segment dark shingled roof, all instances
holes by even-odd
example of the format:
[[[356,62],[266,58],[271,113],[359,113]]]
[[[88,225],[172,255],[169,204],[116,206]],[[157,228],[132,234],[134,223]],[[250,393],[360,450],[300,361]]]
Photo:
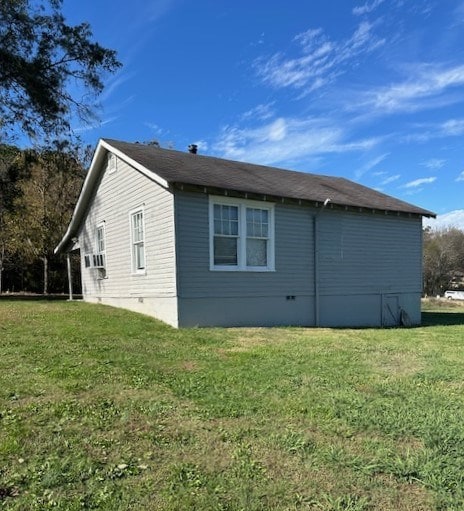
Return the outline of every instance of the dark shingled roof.
[[[331,204],[337,205],[414,214],[425,216],[436,216],[433,212],[418,207],[343,178],[299,172],[236,161],[160,148],[156,146],[105,139],[108,144],[126,155],[171,184],[181,184],[226,189],[232,191],[319,202],[330,199]]]

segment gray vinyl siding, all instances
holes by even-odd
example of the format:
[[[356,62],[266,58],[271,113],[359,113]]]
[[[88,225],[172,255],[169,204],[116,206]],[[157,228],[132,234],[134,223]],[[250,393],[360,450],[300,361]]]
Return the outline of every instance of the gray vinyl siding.
[[[212,271],[210,267],[208,205],[208,194],[192,193],[178,193],[175,198],[178,274],[179,324],[183,326],[204,325],[239,326],[304,325],[337,326],[389,326],[398,324],[401,311],[407,312],[413,324],[420,323],[422,232],[421,219],[375,213],[354,213],[276,203],[275,208],[275,272],[258,272]],[[316,242],[314,230],[315,223],[317,227]]]
[[[242,271],[222,271],[210,270],[209,233],[209,199],[207,194],[191,193],[176,193],[175,201],[177,246],[178,278],[178,294],[180,298],[221,297],[225,298],[264,297],[284,297],[288,295],[299,296],[312,294],[314,269],[311,255],[313,251],[313,236],[310,210],[301,207],[276,204],[275,209],[275,271],[264,272]]]
[[[422,225],[420,219],[378,214],[359,214],[339,213],[334,211],[322,214],[319,218],[319,261],[320,295],[382,294],[391,293],[421,293],[422,283]]]
[[[172,194],[118,158],[117,172],[104,172],[101,182],[92,201],[84,224],[79,237],[83,264],[84,254],[95,252],[95,227],[104,221],[106,238],[106,278],[99,279],[96,271],[82,266],[83,294],[86,298],[113,299],[137,298],[142,301],[140,297],[154,298],[159,297],[176,297],[174,222],[174,203]],[[140,275],[133,274],[131,259],[130,212],[138,208],[143,208],[144,213],[146,273]]]

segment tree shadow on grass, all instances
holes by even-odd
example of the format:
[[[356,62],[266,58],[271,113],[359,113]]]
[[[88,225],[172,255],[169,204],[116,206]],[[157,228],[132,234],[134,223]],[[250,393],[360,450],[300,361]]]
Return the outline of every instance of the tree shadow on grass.
[[[464,313],[458,312],[430,312],[426,311],[422,313],[422,327],[435,326],[462,325],[464,325]]]

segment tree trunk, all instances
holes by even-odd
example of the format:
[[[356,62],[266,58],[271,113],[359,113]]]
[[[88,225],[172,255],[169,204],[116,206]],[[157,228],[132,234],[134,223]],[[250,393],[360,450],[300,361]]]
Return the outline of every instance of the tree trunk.
[[[44,295],[48,294],[48,260],[47,256],[42,257],[43,263],[43,293]]]

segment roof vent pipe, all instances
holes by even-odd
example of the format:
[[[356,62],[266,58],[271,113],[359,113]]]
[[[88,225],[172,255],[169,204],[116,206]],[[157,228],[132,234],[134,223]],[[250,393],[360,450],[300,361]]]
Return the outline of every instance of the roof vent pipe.
[[[197,154],[198,147],[197,144],[190,144],[188,147],[188,151],[192,154]]]

